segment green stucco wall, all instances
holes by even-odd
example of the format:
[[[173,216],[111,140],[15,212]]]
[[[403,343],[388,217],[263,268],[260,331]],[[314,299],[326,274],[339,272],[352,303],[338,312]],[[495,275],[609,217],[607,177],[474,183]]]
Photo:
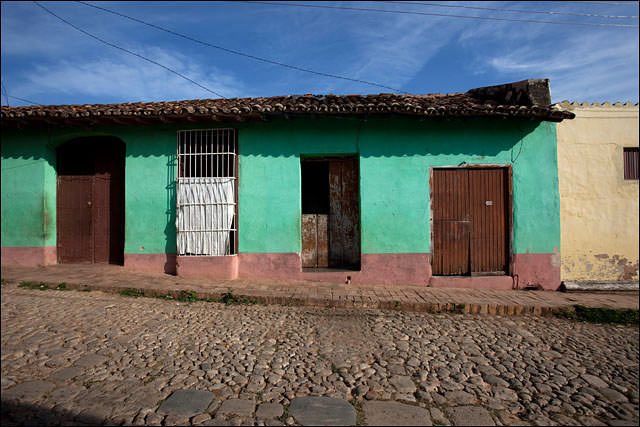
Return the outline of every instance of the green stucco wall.
[[[55,219],[56,193],[55,151],[49,147],[48,134],[44,132],[22,131],[2,134],[1,147],[1,242],[2,246],[33,247],[56,246]]]
[[[301,207],[300,156],[359,155],[362,253],[430,253],[430,213],[428,179],[430,167],[470,164],[513,164],[514,237],[513,246],[515,253],[550,253],[560,246],[559,216],[555,124],[543,122],[488,119],[431,121],[397,117],[393,118],[370,118],[366,121],[329,118],[307,119],[275,119],[267,122],[232,124],[238,131],[240,156],[239,199],[239,250],[248,253],[288,253],[301,251],[300,226]],[[116,136],[126,144],[125,219],[125,253],[175,253],[175,205],[176,131],[187,126],[124,127],[114,126],[81,131],[64,129],[31,131],[2,129],[2,246],[55,246],[55,148],[66,141],[83,136]]]
[[[531,121],[479,120],[423,121],[407,118],[385,119],[371,118],[365,122],[347,119],[277,120],[239,130],[240,154],[240,182],[239,219],[241,252],[301,252],[300,217],[301,213],[300,156],[354,154],[360,153],[361,249],[363,253],[430,253],[430,208],[428,180],[430,167],[455,166],[462,164],[512,164],[514,188],[514,253],[549,253],[559,248],[559,204],[555,131],[555,124]]]

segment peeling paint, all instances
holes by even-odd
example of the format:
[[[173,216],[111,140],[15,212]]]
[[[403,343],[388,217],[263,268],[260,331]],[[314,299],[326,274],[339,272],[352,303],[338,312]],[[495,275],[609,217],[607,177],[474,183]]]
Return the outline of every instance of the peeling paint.
[[[634,260],[630,260],[626,257],[618,254],[614,255],[604,254],[583,254],[577,257],[563,258],[562,267],[565,276],[570,276],[576,278],[572,280],[580,280],[625,281],[638,280],[639,274],[639,266],[638,259]]]
[[[558,247],[554,247],[554,250],[551,257],[550,262],[552,267],[560,267],[561,265],[561,258],[560,253],[558,249]]]
[[[639,275],[638,272],[639,268],[639,264],[637,261],[635,264],[631,264],[623,266],[623,273],[620,278],[619,280],[625,280],[623,281],[632,280],[637,280]]]

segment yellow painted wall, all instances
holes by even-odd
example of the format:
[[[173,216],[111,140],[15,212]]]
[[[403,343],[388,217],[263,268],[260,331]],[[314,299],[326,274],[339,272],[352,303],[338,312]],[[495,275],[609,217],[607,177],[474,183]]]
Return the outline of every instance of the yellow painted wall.
[[[617,281],[638,280],[639,236],[639,180],[624,180],[623,167],[623,147],[639,147],[638,104],[584,104],[563,102],[558,107],[576,114],[575,120],[565,120],[557,125],[559,184],[561,215],[561,227],[562,281]]]

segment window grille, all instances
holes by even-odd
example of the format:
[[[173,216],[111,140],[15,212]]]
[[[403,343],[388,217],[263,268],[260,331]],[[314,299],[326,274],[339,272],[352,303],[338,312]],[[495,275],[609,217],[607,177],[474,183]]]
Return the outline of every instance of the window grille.
[[[624,163],[624,180],[639,180],[639,152],[638,147],[626,147],[623,149]]]
[[[214,256],[235,255],[237,251],[237,143],[235,129],[210,129],[208,130],[192,130],[178,131],[178,174],[176,190],[177,208],[176,222],[177,234],[177,251],[179,256]]]

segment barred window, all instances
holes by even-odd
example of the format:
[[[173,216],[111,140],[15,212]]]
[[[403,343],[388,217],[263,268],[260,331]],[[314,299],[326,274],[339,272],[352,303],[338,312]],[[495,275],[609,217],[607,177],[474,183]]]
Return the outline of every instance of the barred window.
[[[639,152],[638,147],[626,147],[623,149],[624,163],[624,180],[639,180]]]
[[[178,144],[177,213],[176,217],[177,239],[177,251],[179,256],[212,256],[235,255],[237,251],[237,142],[235,129],[211,129],[207,130],[187,130],[178,132]]]

